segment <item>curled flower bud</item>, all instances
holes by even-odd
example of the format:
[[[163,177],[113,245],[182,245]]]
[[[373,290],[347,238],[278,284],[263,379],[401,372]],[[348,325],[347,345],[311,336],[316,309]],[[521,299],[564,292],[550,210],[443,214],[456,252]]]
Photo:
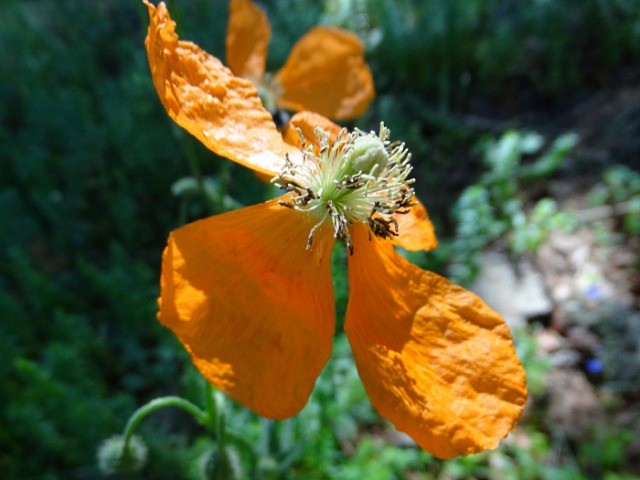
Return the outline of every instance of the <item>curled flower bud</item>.
[[[222,478],[232,480],[247,478],[242,467],[239,453],[234,447],[227,445],[220,450],[210,449],[204,452],[200,458],[200,476],[203,480],[216,479]]]
[[[133,472],[139,470],[145,465],[148,451],[147,447],[140,437],[136,436],[131,437],[126,448],[123,435],[116,435],[103,441],[98,450],[97,455],[98,466],[101,472],[106,475],[109,475],[120,472]]]

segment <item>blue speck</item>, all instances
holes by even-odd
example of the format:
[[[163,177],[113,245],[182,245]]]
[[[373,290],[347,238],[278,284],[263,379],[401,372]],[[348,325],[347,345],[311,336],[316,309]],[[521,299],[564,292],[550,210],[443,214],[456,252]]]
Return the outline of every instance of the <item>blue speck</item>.
[[[588,373],[593,374],[598,374],[602,372],[603,368],[603,363],[600,359],[596,358],[589,358],[585,363],[585,368]]]
[[[584,289],[584,293],[585,297],[592,300],[596,300],[602,296],[603,292],[602,287],[597,284],[591,284]]]

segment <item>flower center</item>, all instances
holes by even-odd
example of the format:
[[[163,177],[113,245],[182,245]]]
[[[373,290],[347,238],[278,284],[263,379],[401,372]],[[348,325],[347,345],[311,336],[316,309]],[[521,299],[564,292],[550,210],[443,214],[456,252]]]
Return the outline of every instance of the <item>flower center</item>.
[[[283,169],[272,181],[278,186],[292,193],[288,201],[280,201],[283,205],[299,211],[312,212],[318,216],[318,221],[309,234],[307,249],[311,248],[315,232],[326,220],[332,222],[335,237],[345,242],[352,254],[353,250],[349,232],[349,227],[359,222],[368,224],[372,235],[387,238],[398,235],[398,225],[392,214],[407,214],[413,203],[414,190],[410,186],[415,180],[408,177],[412,169],[410,162],[411,156],[403,143],[389,141],[390,130],[381,124],[379,133],[366,133],[359,130],[349,133],[343,129],[331,146],[328,133],[319,127],[315,129],[319,147],[307,146],[299,132],[304,149],[301,161],[295,162],[287,157]]]

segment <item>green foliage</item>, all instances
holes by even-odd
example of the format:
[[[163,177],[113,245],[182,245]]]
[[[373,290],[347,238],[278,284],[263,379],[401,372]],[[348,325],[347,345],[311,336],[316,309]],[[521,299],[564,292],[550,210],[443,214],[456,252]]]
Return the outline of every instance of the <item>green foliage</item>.
[[[382,39],[382,33],[379,28],[373,25],[369,12],[369,0],[326,0],[325,5],[324,12],[321,18],[321,23],[325,23],[337,26],[351,31],[357,34],[363,42],[368,50],[375,48]]]
[[[389,0],[368,0],[370,22],[380,30],[381,40],[371,54],[379,83],[385,88],[394,83],[402,90],[407,87],[426,92],[444,109],[466,102],[474,91],[505,100],[505,89],[515,104],[522,104],[529,96],[523,91],[532,90],[538,95],[558,94],[600,84],[614,64],[637,56],[640,39],[637,16],[640,6],[637,0],[608,2],[567,0],[541,1],[497,0],[467,0],[398,2]]]
[[[147,61],[140,47],[143,38],[135,3],[20,2],[7,1],[0,8],[0,47],[3,51],[2,77],[9,80],[0,84],[2,165],[0,180],[1,247],[0,252],[0,344],[5,360],[0,368],[0,394],[4,400],[0,418],[0,467],[5,478],[96,478],[95,451],[101,440],[114,434],[140,398],[169,389],[178,371],[173,341],[154,322],[157,267],[165,233],[175,221],[175,204],[168,192],[172,181],[184,172],[178,148],[145,70]],[[137,130],[144,124],[144,136]]]
[[[513,333],[516,345],[516,351],[526,373],[528,393],[532,396],[541,396],[546,393],[545,378],[552,366],[551,362],[549,358],[540,356],[538,349],[534,332],[523,329]]]
[[[519,215],[513,225],[514,228],[511,236],[509,245],[512,251],[516,254],[521,254],[534,251],[540,246],[550,231],[562,228],[572,228],[576,223],[575,219],[568,213],[560,212],[555,201],[549,198],[545,198],[537,201],[527,219]]]
[[[621,226],[623,231],[629,234],[636,235],[640,235],[640,173],[625,166],[620,165],[610,168],[603,173],[603,185],[593,189],[589,196],[590,203],[597,206],[610,206],[612,215],[617,215],[622,219]]]
[[[363,437],[359,442],[356,450],[348,462],[337,464],[332,470],[329,478],[338,478],[348,480],[358,480],[364,478],[375,480],[400,479],[410,470],[422,468],[426,455],[414,449],[403,449],[391,447],[381,440],[374,440],[370,437]]]
[[[565,134],[554,141],[545,152],[531,162],[523,165],[523,158],[539,153],[543,145],[543,138],[537,134],[508,131],[499,140],[487,142],[484,146],[484,161],[488,170],[481,176],[477,183],[467,188],[460,197],[454,207],[454,213],[457,223],[456,235],[451,245],[451,257],[455,260],[450,269],[453,277],[463,283],[470,283],[478,272],[479,253],[491,242],[507,235],[510,251],[517,255],[536,250],[550,231],[556,228],[572,228],[576,222],[571,216],[558,210],[556,202],[550,198],[544,198],[536,202],[527,216],[525,212],[522,186],[533,180],[538,180],[554,172],[578,141],[574,134]]]
[[[622,468],[627,463],[626,452],[626,447],[633,441],[633,432],[625,429],[607,430],[596,432],[596,438],[592,441],[581,445],[580,454],[586,461],[585,463],[593,469],[600,470],[600,475],[602,471],[611,470],[616,470]]]

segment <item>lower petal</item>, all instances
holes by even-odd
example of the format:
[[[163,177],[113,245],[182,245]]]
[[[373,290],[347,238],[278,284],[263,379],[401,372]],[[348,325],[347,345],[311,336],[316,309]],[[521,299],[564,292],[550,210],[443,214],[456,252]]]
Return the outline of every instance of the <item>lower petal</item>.
[[[524,372],[514,350],[510,333],[502,318],[473,294],[437,275],[420,269],[409,263],[395,252],[391,243],[374,237],[370,241],[366,226],[356,226],[351,233],[355,251],[349,258],[350,297],[345,326],[353,351],[358,370],[372,403],[380,413],[413,438],[419,446],[440,458],[447,458],[494,448],[513,427],[520,415],[526,400],[526,386]]]
[[[330,268],[330,257],[334,241],[330,229],[318,229],[311,250],[305,248],[313,220],[304,213],[290,210],[274,200],[189,224],[172,232],[163,256],[159,321],[173,331],[191,354],[193,362],[208,381],[260,415],[281,419],[295,415],[306,403],[317,377],[330,355],[334,323],[334,299]]]

